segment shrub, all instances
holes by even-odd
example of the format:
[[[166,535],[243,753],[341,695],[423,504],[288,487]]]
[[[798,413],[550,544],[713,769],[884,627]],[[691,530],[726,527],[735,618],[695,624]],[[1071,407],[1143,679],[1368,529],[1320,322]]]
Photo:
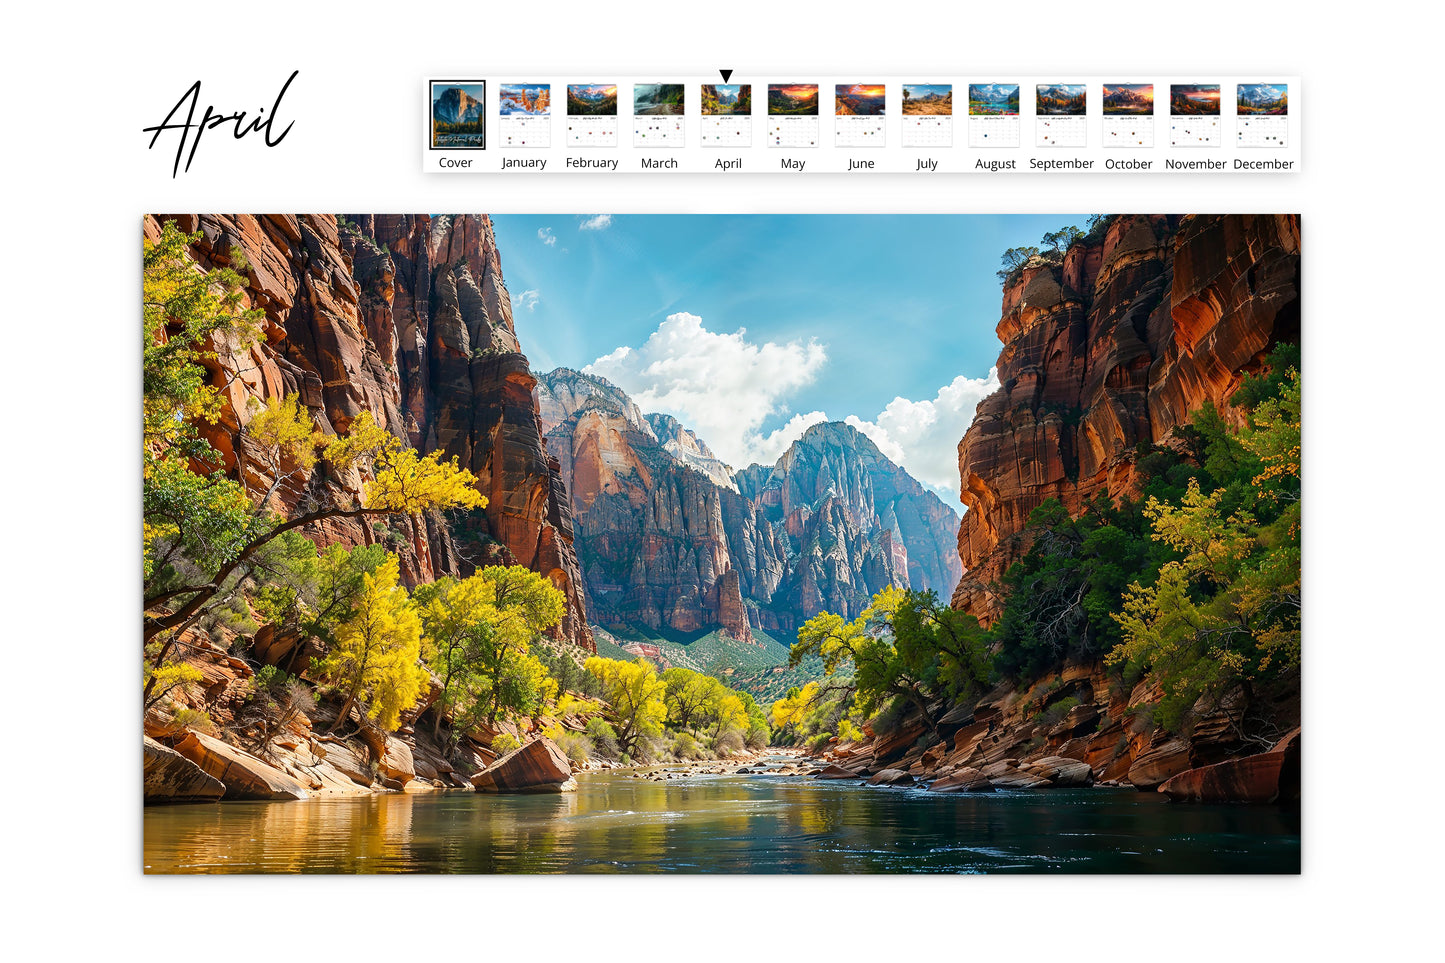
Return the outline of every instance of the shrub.
[[[808,741],[807,745],[814,750],[820,750],[826,747],[833,737],[832,733],[824,732],[818,734]]]
[[[216,728],[211,718],[207,712],[183,707],[179,707],[174,710],[173,719],[175,726],[194,729],[212,735],[216,735]]]
[[[591,741],[595,751],[600,754],[607,757],[616,757],[618,750],[617,737],[614,729],[606,720],[599,716],[595,716],[588,720],[586,727],[586,735]]]
[[[703,751],[693,736],[688,733],[679,733],[672,742],[671,749],[673,756],[679,760],[689,760],[700,759],[704,757]]]
[[[725,755],[740,752],[745,748],[745,742],[742,733],[734,729],[729,729],[723,733],[714,741],[713,748],[716,753]]]
[[[505,755],[520,747],[521,743],[516,737],[509,733],[504,732],[497,735],[492,741],[490,746],[491,750],[499,756]]]
[[[583,766],[589,761],[592,745],[590,741],[585,735],[565,731],[554,740],[570,761]]]

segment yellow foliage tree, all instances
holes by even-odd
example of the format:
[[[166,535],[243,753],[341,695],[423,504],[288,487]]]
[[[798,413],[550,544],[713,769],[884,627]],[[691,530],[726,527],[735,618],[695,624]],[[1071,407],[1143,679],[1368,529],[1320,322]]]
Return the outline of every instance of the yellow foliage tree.
[[[373,575],[364,575],[364,588],[348,620],[338,629],[336,641],[320,668],[346,695],[335,725],[343,725],[358,698],[367,702],[366,716],[387,732],[399,727],[401,713],[414,706],[428,675],[421,665],[421,621],[404,588],[399,585],[399,565],[395,556],[389,556]]]
[[[666,685],[658,676],[650,663],[642,659],[631,662],[594,657],[585,661],[584,668],[600,680],[604,689],[604,697],[611,707],[619,748],[626,753],[634,753],[643,738],[661,735],[667,714],[665,701]]]

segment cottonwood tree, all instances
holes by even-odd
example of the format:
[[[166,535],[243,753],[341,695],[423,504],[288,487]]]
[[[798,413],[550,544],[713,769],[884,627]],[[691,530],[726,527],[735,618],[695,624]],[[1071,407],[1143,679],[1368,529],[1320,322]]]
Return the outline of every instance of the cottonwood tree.
[[[414,706],[429,675],[421,664],[421,621],[405,589],[399,585],[399,566],[396,558],[389,555],[374,574],[364,575],[362,591],[349,618],[337,630],[336,641],[318,668],[345,696],[332,731],[347,722],[353,705],[360,699],[366,703],[365,715],[383,730],[393,731],[399,726],[401,713]]]
[[[598,678],[603,687],[605,700],[609,703],[619,750],[624,753],[634,754],[644,738],[652,738],[662,735],[667,709],[664,699],[666,685],[656,674],[653,666],[644,659],[629,662],[595,657],[586,660],[584,668]]]

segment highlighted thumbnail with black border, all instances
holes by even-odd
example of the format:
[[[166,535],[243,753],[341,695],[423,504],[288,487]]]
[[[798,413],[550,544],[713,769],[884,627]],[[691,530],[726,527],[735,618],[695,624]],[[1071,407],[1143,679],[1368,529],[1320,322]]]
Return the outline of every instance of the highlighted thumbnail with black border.
[[[617,100],[617,86],[613,84],[568,84],[567,89],[567,126],[569,147],[590,147],[605,148],[616,147],[618,143]]]
[[[430,148],[434,150],[480,150],[486,147],[486,114],[485,81],[435,81],[430,81]]]
[[[751,84],[707,84],[700,87],[701,121],[700,128],[701,144],[705,147],[733,147],[750,148],[753,142]]]
[[[817,84],[782,83],[768,85],[768,117],[767,140],[769,148],[811,148],[819,145],[819,89]]]
[[[883,84],[835,84],[835,148],[868,148],[885,146],[885,122],[886,88]]]
[[[499,117],[497,142],[502,148],[551,148],[551,85],[543,83],[500,84],[498,100]]]
[[[1170,146],[1175,147],[1218,147],[1222,145],[1221,108],[1220,84],[1172,84],[1170,94]]]
[[[969,104],[968,135],[970,148],[1015,148],[1021,146],[1021,120],[1019,115],[1020,89],[1018,84],[991,83],[969,85]]]
[[[684,122],[685,108],[684,84],[634,84],[633,89],[633,147],[638,148],[682,148],[686,143]]]
[[[1142,83],[1103,84],[1102,111],[1103,115],[1102,146],[1106,148],[1123,148],[1152,149],[1155,145],[1154,92],[1152,84]]]
[[[902,89],[902,146],[906,148],[951,148],[953,143],[953,120],[952,84],[905,84]]]
[[[1036,88],[1036,147],[1083,148],[1087,145],[1086,87],[1082,84],[1038,84]]]
[[[1286,84],[1255,83],[1238,85],[1236,101],[1236,146],[1255,148],[1286,148],[1289,142],[1288,92]]]

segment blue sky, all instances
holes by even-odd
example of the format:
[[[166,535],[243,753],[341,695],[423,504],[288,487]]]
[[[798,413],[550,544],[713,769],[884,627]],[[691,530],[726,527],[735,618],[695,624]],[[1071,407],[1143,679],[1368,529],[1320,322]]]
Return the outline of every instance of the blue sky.
[[[993,389],[989,376],[1000,347],[994,332],[1000,309],[999,256],[1008,247],[1037,243],[1044,233],[1070,223],[1084,225],[1085,215],[495,215],[494,221],[519,337],[535,370],[591,367],[628,390],[645,410],[665,410],[690,426],[735,468],[756,461],[771,462],[812,421],[853,419],[890,456],[957,506],[956,444],[979,398]]]

